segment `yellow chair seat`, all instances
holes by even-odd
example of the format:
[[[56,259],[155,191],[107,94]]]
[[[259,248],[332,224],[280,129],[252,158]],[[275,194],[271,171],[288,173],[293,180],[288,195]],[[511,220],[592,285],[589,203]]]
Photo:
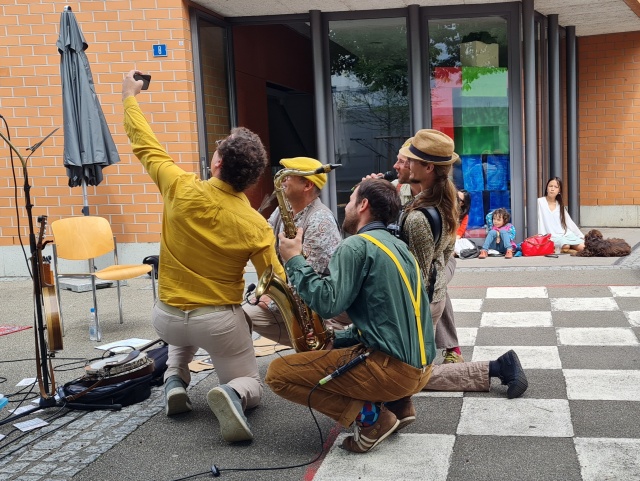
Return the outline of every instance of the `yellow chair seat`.
[[[112,280],[114,281],[130,279],[136,277],[149,273],[152,269],[151,265],[144,264],[140,265],[112,265],[95,272],[96,277],[103,280]]]

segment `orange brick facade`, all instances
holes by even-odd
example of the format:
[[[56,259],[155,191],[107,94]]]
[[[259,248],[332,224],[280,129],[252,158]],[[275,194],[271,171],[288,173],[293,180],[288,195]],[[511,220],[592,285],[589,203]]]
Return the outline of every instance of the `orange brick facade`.
[[[579,62],[578,67],[580,179],[581,185],[580,201],[583,206],[603,206],[640,205],[640,32],[584,37],[578,38]]]
[[[152,87],[138,98],[160,141],[186,171],[199,172],[193,60],[188,6],[182,0],[156,0],[152,2],[111,1],[80,1],[71,5],[89,46],[87,53],[94,79],[96,90],[122,161],[104,170],[104,180],[100,186],[87,188],[91,214],[107,217],[121,243],[158,243],[160,235],[162,204],[156,188],[133,155],[122,126],[121,81],[123,74],[134,67],[153,74]],[[640,206],[640,32],[579,38],[579,121],[581,206]],[[7,121],[12,142],[26,155],[25,149],[62,124],[62,100],[59,65],[60,59],[56,43],[63,4],[45,0],[16,0],[0,7],[0,113]],[[34,215],[47,214],[50,222],[62,217],[80,215],[83,201],[81,187],[70,189],[62,162],[63,136],[61,128],[28,161]],[[23,186],[23,171],[16,156],[18,217],[15,210],[14,185],[9,150],[3,141],[0,147],[0,246],[19,246],[18,231],[26,244],[28,235]],[[168,57],[153,58],[152,46],[159,43],[167,44]],[[206,102],[221,103],[218,92],[206,92]],[[204,59],[205,75],[209,75],[207,68],[221,59]]]
[[[120,155],[121,162],[104,169],[104,179],[100,186],[87,188],[91,214],[106,217],[111,223],[120,243],[159,242],[162,206],[158,191],[132,153],[122,123],[121,81],[124,73],[134,68],[152,73],[152,85],[149,91],[139,96],[139,101],[159,140],[186,171],[199,171],[193,68],[188,7],[180,0],[156,0],[152,2],[113,1],[83,1],[70,4],[89,46],[86,53],[91,66],[96,91]],[[26,156],[28,148],[56,127],[63,127],[60,57],[56,47],[61,14],[65,4],[46,0],[17,0],[11,5],[0,6],[0,114],[6,119],[12,143]],[[47,214],[50,222],[62,217],[80,215],[83,203],[82,188],[68,188],[66,173],[62,164],[63,134],[61,129],[29,159],[28,165],[34,216]],[[8,146],[2,141],[0,148],[0,246],[18,245],[18,221],[15,210],[14,185]],[[23,171],[18,158],[14,155],[18,187],[19,224],[23,242],[28,243],[27,216],[24,208]],[[167,44],[168,56],[153,58],[152,45]],[[6,129],[3,122],[0,127],[6,136]]]

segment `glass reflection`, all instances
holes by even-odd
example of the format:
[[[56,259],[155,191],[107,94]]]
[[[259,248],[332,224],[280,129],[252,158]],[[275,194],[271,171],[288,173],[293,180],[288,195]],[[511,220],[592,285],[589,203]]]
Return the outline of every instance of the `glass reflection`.
[[[432,126],[452,137],[462,161],[453,168],[454,182],[459,189],[465,188],[471,195],[471,210],[469,214],[469,230],[484,226],[488,212],[503,206],[511,212],[510,185],[508,76],[507,20],[501,17],[464,18],[429,20],[429,55],[432,119]],[[479,233],[471,237],[484,237],[483,228]]]
[[[339,21],[332,21],[329,25],[331,78],[335,137],[335,160],[344,166],[336,171],[338,204],[346,204],[352,188],[366,173],[391,171],[399,148],[410,135],[408,91],[408,63],[406,18],[392,18]],[[339,208],[339,216],[343,217],[343,210]]]

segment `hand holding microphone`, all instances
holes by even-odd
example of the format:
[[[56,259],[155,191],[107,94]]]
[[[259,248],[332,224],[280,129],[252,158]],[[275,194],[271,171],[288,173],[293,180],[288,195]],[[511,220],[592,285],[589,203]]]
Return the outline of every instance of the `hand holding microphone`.
[[[373,173],[363,177],[362,180],[369,179],[382,179],[386,180],[390,182],[394,180],[396,180],[398,175],[396,170],[391,170],[384,173]]]

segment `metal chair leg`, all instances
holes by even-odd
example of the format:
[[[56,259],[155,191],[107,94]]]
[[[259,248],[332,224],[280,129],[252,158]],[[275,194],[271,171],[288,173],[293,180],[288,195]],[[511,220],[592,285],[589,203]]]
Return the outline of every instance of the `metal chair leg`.
[[[117,294],[118,298],[119,316],[119,320],[120,324],[123,324],[123,312],[122,305],[121,288],[121,284],[119,280],[115,282],[117,282]]]

